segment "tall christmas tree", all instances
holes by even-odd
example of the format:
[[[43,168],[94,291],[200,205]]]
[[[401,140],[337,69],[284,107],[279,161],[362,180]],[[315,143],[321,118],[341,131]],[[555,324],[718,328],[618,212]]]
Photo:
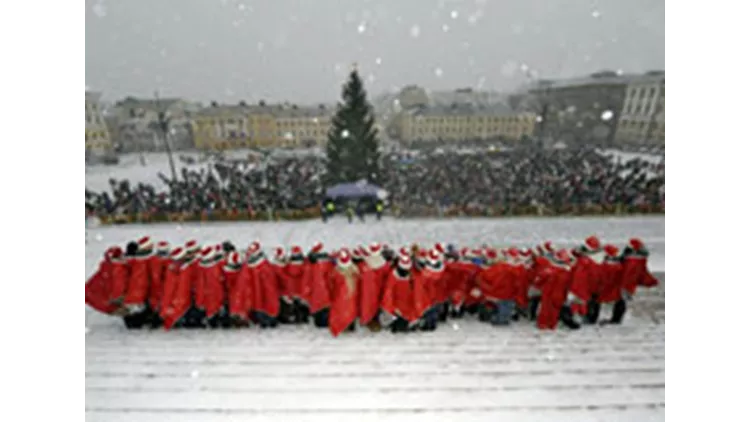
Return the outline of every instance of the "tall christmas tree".
[[[350,74],[347,83],[343,86],[342,98],[343,102],[339,103],[328,134],[327,151],[328,166],[327,171],[327,183],[332,184],[346,182],[355,182],[363,179],[373,183],[378,183],[380,178],[379,140],[372,108],[367,101],[364,85],[355,68]]]

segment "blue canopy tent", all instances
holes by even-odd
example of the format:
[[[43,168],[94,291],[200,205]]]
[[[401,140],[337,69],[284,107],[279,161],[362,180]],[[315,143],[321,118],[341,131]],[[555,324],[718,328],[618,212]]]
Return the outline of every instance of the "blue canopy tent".
[[[385,199],[387,192],[378,186],[362,181],[354,183],[345,183],[334,185],[326,190],[326,197],[334,199],[338,198],[343,199],[351,199],[368,198]]]

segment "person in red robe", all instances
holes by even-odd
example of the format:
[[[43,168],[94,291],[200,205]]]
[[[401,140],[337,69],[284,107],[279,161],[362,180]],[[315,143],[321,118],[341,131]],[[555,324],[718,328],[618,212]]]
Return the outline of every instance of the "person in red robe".
[[[169,262],[166,267],[164,276],[163,291],[160,307],[160,316],[163,322],[163,325],[166,330],[172,329],[188,310],[189,306],[185,306],[183,310],[175,307],[184,304],[189,304],[191,291],[180,284],[182,266],[186,257],[186,250],[182,247],[177,247],[171,251],[169,258]],[[177,300],[176,296],[181,294],[188,296],[187,300]]]
[[[611,318],[604,323],[617,324],[621,324],[627,309],[627,303],[632,300],[638,287],[652,288],[658,285],[658,280],[652,275],[648,269],[647,262],[649,252],[644,243],[640,239],[632,238],[624,250],[621,259],[622,264],[620,279],[620,298],[614,305]]]
[[[381,307],[383,314],[385,325],[389,327],[393,333],[406,332],[409,330],[409,325],[415,322],[413,307],[413,296],[411,284],[412,261],[408,255],[401,254],[397,264],[388,276],[385,283]]]
[[[543,275],[551,260],[554,256],[555,251],[550,242],[545,242],[544,246],[537,246],[537,250],[532,260],[532,268],[530,277],[529,292],[529,318],[536,321],[539,306],[541,299],[543,285],[546,279]]]
[[[288,263],[285,269],[285,273],[288,286],[288,295],[292,301],[292,308],[293,322],[297,324],[307,324],[310,312],[309,307],[309,287],[306,276],[308,264],[305,257],[302,247],[296,245],[291,248]]]
[[[598,297],[599,303],[614,303],[621,299],[622,261],[619,250],[616,246],[607,243],[603,249],[605,253],[605,257],[601,267],[601,283],[599,286]]]
[[[118,308],[114,303],[110,302],[110,291],[112,287],[113,269],[115,265],[113,261],[122,260],[123,253],[121,248],[115,246],[107,249],[96,273],[86,282],[85,289],[85,303],[92,308],[99,312],[110,315],[116,312]]]
[[[447,319],[450,303],[448,291],[448,275],[446,271],[446,255],[448,251],[446,244],[439,242],[434,245],[433,248],[437,253],[442,264],[444,273],[442,277],[440,277],[435,287],[435,299],[439,322],[445,322]]]
[[[277,327],[280,310],[280,306],[283,302],[281,298],[280,283],[277,275],[279,270],[267,260],[258,242],[253,242],[247,252],[247,260],[239,276],[245,280],[240,282],[252,283],[252,303],[250,307],[254,318],[263,329]],[[283,257],[283,249],[277,248],[276,259],[280,261]]]
[[[508,325],[515,310],[516,300],[518,296],[519,280],[521,273],[520,255],[517,249],[511,248],[508,252],[508,261],[500,260],[496,251],[491,249],[487,253],[487,264],[478,276],[478,284],[486,299],[495,306],[490,317],[490,322],[494,325]]]
[[[294,283],[287,273],[288,260],[284,248],[279,246],[274,249],[274,253],[269,263],[275,274],[275,279],[277,280],[280,297],[280,308],[278,318],[278,322],[282,324],[290,324],[294,322]]]
[[[222,273],[227,291],[228,314],[230,319],[230,325],[236,327],[245,327],[249,325],[249,318],[251,310],[250,304],[252,303],[252,280],[246,277],[241,279],[240,272],[242,268],[242,260],[240,254],[235,251],[230,251],[226,261],[222,269]]]
[[[182,317],[177,323],[178,326],[192,329],[195,328],[205,328],[205,311],[203,307],[205,299],[203,287],[201,280],[199,264],[200,266],[201,249],[197,242],[193,241],[188,241],[185,246],[186,252],[185,259],[180,272],[180,281],[178,287],[178,294],[174,295],[178,303],[174,307],[179,310],[186,309],[183,313]],[[197,306],[200,302],[201,306]]]
[[[138,240],[135,253],[128,257],[130,272],[127,288],[125,295],[124,304],[127,314],[124,318],[125,325],[129,329],[138,329],[151,320],[152,313],[148,301],[148,297],[151,280],[150,267],[151,258],[153,254],[153,244],[149,236],[145,236]]]
[[[574,263],[574,259],[565,249],[557,251],[554,255],[547,256],[548,260],[544,267],[540,269],[537,275],[542,280],[538,283],[542,289],[542,293],[539,311],[536,323],[538,328],[543,330],[546,329],[554,330],[564,312],[569,287],[572,281],[572,270]],[[576,329],[581,325],[568,325],[573,322],[568,311],[564,321],[569,328]]]
[[[164,286],[164,276],[169,260],[169,254],[170,252],[169,243],[165,241],[159,241],[156,245],[156,253],[152,255],[149,261],[149,269],[151,281],[149,287],[148,298],[149,306],[151,310],[151,318],[150,322],[152,328],[157,328],[161,326],[163,322],[160,316],[160,309]]]
[[[583,319],[590,324],[598,314],[598,310],[596,296],[600,282],[600,266],[595,257],[595,256],[601,252],[601,244],[599,240],[596,236],[589,236],[580,247],[573,251],[576,261],[573,270],[573,278],[569,293],[568,301],[570,302],[572,314],[577,323]],[[589,312],[589,304],[593,308]]]
[[[383,248],[379,243],[374,243],[369,246],[361,273],[360,313],[359,318],[360,324],[365,325],[372,331],[378,332],[381,328],[379,319],[380,305],[385,281],[391,269],[383,255]]]
[[[350,254],[345,248],[339,252],[337,259],[336,266],[330,274],[332,283],[332,300],[329,317],[329,329],[335,338],[346,329],[353,330],[358,314],[358,290],[360,273],[358,268],[353,262]]]
[[[333,269],[333,263],[321,242],[316,242],[308,253],[307,262],[308,262],[305,285],[309,286],[309,312],[313,317],[314,325],[319,328],[324,328],[328,327],[328,319],[331,302],[330,274]]]
[[[429,252],[423,268],[419,273],[413,275],[413,291],[415,316],[421,319],[421,324],[420,328],[424,331],[433,331],[437,328],[439,308],[440,304],[438,296],[438,287],[445,274],[444,270],[445,268],[440,253],[434,249]]]
[[[208,326],[212,328],[216,328],[222,325],[223,309],[225,298],[225,289],[222,271],[222,256],[218,251],[215,246],[208,246],[203,249],[197,272],[199,287],[195,292],[201,292],[196,295],[196,306],[204,311],[204,317]]]

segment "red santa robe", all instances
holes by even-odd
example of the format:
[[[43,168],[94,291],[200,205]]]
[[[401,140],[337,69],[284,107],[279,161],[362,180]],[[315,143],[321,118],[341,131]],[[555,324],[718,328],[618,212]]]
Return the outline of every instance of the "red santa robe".
[[[502,261],[498,261],[483,269],[478,276],[478,285],[486,299],[492,302],[504,300],[511,300],[515,301],[518,296],[519,280],[521,272],[521,265],[517,263],[511,263]]]
[[[178,260],[171,260],[166,265],[164,273],[163,291],[159,308],[159,314],[163,321],[166,327],[168,318],[170,321],[170,325],[166,328],[171,328],[179,317],[175,318],[172,316],[175,312],[172,303],[176,293],[179,282],[182,263]]]
[[[539,284],[542,286],[542,294],[536,324],[539,329],[555,329],[558,323],[560,312],[566,301],[569,287],[572,281],[572,274],[571,267],[567,264],[554,259],[539,272],[538,277],[542,279]]]
[[[112,271],[114,265],[109,257],[105,257],[102,261],[96,273],[86,282],[85,289],[85,303],[97,311],[106,314],[112,314],[119,308],[109,301],[112,281]]]
[[[438,286],[445,275],[444,266],[442,262],[432,265],[427,265],[417,274],[413,275],[413,292],[415,317],[418,319],[424,317],[426,312],[439,303],[439,290]]]
[[[277,281],[280,298],[284,300],[284,302],[291,304],[293,301],[295,288],[293,279],[288,275],[287,269],[288,263],[281,261],[276,261],[269,264],[275,275],[275,280]]]
[[[528,307],[529,301],[529,291],[533,277],[533,265],[531,261],[525,258],[523,261],[517,265],[516,294],[515,302],[518,307],[525,309]]]
[[[223,267],[222,272],[228,294],[228,311],[231,317],[238,319],[242,321],[247,321],[251,310],[253,301],[252,280],[248,277],[241,277],[241,271],[243,267],[237,263],[228,262]]]
[[[112,262],[111,274],[112,274],[111,288],[109,292],[109,301],[119,308],[123,305],[128,288],[128,284],[130,277],[130,263],[125,259],[117,259]]]
[[[323,258],[313,263],[308,263],[306,270],[306,280],[305,285],[309,286],[308,302],[311,315],[331,307],[331,296],[330,275],[333,268],[333,262],[327,258]]]
[[[465,267],[468,272],[468,276],[465,283],[466,288],[464,306],[467,307],[483,303],[487,300],[479,284],[478,275],[484,270],[481,266],[471,262],[464,263]]]
[[[199,266],[199,261],[192,257],[189,261],[182,263],[177,273],[176,285],[173,291],[171,299],[169,300],[170,306],[164,319],[164,325],[165,329],[171,329],[187,312],[190,309],[194,302],[198,303],[198,296],[202,297],[202,284],[200,281]]]
[[[309,303],[310,290],[306,275],[309,262],[302,260],[295,259],[290,261],[284,268],[284,279],[286,290],[285,295],[290,298],[299,300],[305,304]]]
[[[329,329],[335,338],[342,332],[350,325],[356,321],[358,314],[358,290],[360,274],[358,266],[354,265],[349,260],[348,264],[343,264],[339,263],[330,273],[332,284],[332,301],[329,314]]]
[[[600,303],[611,303],[616,302],[621,299],[621,293],[623,265],[618,256],[607,256],[602,264],[600,268],[601,282],[598,293],[598,299]]]
[[[222,270],[222,261],[219,257],[215,256],[206,262],[201,262],[199,272],[200,276],[199,281],[202,292],[200,296],[200,301],[196,298],[196,306],[201,309],[205,310],[206,318],[210,318],[216,316],[221,309],[225,301],[225,293],[226,295]]]
[[[413,293],[409,274],[404,277],[398,275],[396,267],[389,273],[385,283],[381,305],[381,309],[386,313],[392,317],[400,317],[413,324],[417,319],[413,307]]]
[[[168,257],[169,256],[156,254],[149,259],[150,283],[149,287],[148,300],[151,309],[158,313],[161,305],[161,301],[164,289],[164,277],[166,268],[170,261]]]
[[[152,255],[149,253],[146,255],[139,255],[132,257],[128,260],[131,270],[124,302],[125,306],[136,312],[146,304],[148,296],[151,279],[151,275],[149,267]]]
[[[457,308],[464,304],[469,290],[468,286],[473,270],[470,263],[457,261],[446,263],[445,275],[447,295],[452,305]]]
[[[586,315],[588,307],[588,303],[592,295],[598,291],[601,277],[600,272],[600,264],[594,261],[591,256],[584,254],[577,258],[576,262],[573,267],[572,281],[570,287],[568,300],[571,302],[571,311],[577,315]]]
[[[280,305],[279,301],[280,299],[279,281],[277,277],[277,267],[267,261],[264,257],[260,256],[255,261],[247,263],[241,271],[240,277],[245,278],[242,282],[250,282],[252,287],[253,294],[247,297],[252,297],[251,310],[261,312],[270,317],[275,318],[279,315]]]
[[[641,251],[637,251],[634,253],[628,254],[624,257],[622,265],[621,292],[624,299],[629,300],[634,296],[637,287],[642,286],[648,288],[658,286],[658,280],[650,272],[647,267],[647,261],[648,253]]]
[[[390,271],[390,267],[384,259],[378,255],[372,255],[367,257],[361,272],[360,308],[359,320],[362,325],[367,325],[376,317],[380,306],[384,287],[387,276]]]

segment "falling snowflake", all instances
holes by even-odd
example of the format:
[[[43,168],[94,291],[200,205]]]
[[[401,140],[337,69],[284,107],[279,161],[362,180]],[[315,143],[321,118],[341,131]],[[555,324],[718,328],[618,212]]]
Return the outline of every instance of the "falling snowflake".
[[[601,15],[601,14],[598,10],[594,10],[593,12],[592,10],[591,16],[596,19],[600,17]]]
[[[368,83],[374,83],[375,80],[375,76],[372,74],[368,74],[368,75],[367,79]]]
[[[378,56],[375,60],[375,63],[378,65],[380,65],[382,61],[383,60],[379,57]]]
[[[486,81],[486,78],[483,76],[479,78],[477,85],[477,89],[480,90],[483,88]]]
[[[543,121],[543,117],[540,115],[538,115],[535,120],[536,120],[537,123],[541,123]]]
[[[349,137],[350,133],[347,129],[343,129],[345,130],[342,130],[341,135],[342,137],[347,138]]]
[[[98,233],[95,236],[95,240],[99,242],[103,241],[103,237],[102,234]]]
[[[244,4],[240,3],[238,6],[238,10],[243,11],[247,8],[246,7]]]
[[[610,110],[605,110],[601,115],[601,119],[604,121],[608,121],[612,119],[614,117],[614,113]]]
[[[313,119],[313,123],[317,124],[319,123],[319,119],[316,117],[314,118]]]
[[[420,33],[420,27],[417,25],[413,25],[410,30],[410,33],[412,37],[419,37]]]
[[[90,331],[89,327],[85,327],[85,332],[87,335]]]
[[[452,328],[454,331],[458,331],[460,328],[459,324],[457,323],[452,323]]]
[[[520,65],[520,69],[523,73],[527,73],[529,70],[529,66],[527,64],[523,63]]]
[[[616,72],[616,73],[618,76],[622,76],[624,73],[625,72],[621,69],[617,69]]]
[[[443,32],[448,32],[450,28],[449,27],[447,24],[443,24],[442,27]]]
[[[452,19],[457,19],[459,15],[458,11],[457,10],[453,10],[450,15]]]
[[[358,31],[360,34],[365,32],[366,28],[366,24],[363,22],[361,23],[360,23],[358,27]]]
[[[576,126],[580,128],[581,127],[583,127],[583,123],[580,121],[579,120],[576,124]]]
[[[200,372],[197,370],[193,370],[192,372],[191,370],[190,377],[193,378],[198,378],[200,376]]]
[[[572,106],[568,106],[565,111],[568,113],[575,113],[577,109],[575,108],[577,107],[570,105]]]
[[[103,3],[104,2],[97,2],[92,8],[93,11],[96,16],[101,18],[106,16],[107,13],[106,8]]]
[[[438,67],[434,69],[435,76],[440,77],[442,77],[443,73],[443,70],[439,67]]]

